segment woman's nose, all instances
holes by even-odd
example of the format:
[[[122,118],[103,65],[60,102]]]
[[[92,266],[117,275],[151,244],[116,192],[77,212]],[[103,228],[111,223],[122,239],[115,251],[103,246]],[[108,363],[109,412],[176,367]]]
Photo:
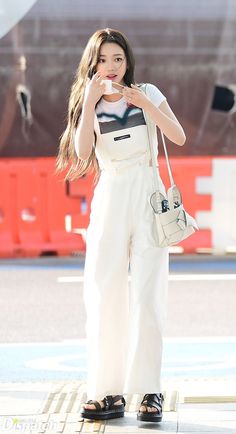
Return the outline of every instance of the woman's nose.
[[[114,61],[109,61],[111,62],[107,62],[107,70],[110,72],[112,72],[116,70],[116,65]]]

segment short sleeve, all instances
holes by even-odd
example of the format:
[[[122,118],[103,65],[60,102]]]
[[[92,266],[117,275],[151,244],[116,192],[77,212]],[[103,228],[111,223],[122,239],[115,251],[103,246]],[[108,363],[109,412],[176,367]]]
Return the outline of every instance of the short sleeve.
[[[147,83],[148,96],[154,105],[157,107],[165,100],[167,100],[166,96],[154,85],[150,83]]]

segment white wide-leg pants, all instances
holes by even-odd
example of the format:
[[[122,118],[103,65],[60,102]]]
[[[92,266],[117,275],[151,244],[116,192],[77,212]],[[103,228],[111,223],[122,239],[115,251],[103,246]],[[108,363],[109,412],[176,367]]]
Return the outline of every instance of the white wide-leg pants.
[[[86,311],[86,331],[88,354],[87,399],[101,400],[107,395],[138,393],[157,393],[161,391],[162,334],[165,322],[168,286],[168,267],[169,261],[168,248],[159,248],[157,245],[153,214],[149,201],[149,195],[154,192],[152,167],[137,165],[117,174],[103,171],[96,187],[91,205],[90,223],[87,232],[87,244],[84,277],[84,300]],[[131,283],[128,286],[128,275],[130,265]]]

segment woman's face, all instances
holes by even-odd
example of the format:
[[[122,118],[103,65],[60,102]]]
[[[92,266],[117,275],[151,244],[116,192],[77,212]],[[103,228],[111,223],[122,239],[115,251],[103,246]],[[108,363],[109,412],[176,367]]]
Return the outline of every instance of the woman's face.
[[[126,72],[127,66],[127,62],[125,54],[123,49],[117,43],[109,42],[104,42],[101,46],[99,58],[98,63],[96,69],[97,72],[100,72],[104,79],[109,79],[119,83],[124,84],[123,78]]]

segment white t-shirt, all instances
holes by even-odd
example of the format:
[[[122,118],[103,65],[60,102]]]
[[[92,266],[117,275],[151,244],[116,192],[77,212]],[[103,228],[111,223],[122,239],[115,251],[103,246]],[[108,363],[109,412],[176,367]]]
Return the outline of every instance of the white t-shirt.
[[[128,106],[126,101],[124,97],[121,97],[119,100],[114,102],[108,101],[102,98],[97,105],[96,110],[97,117],[100,125],[101,133],[102,134],[106,131],[105,124],[103,128],[100,123],[113,121],[110,127],[117,128],[125,125],[125,128],[140,125],[142,117],[142,109],[132,106]],[[166,98],[163,94],[154,84],[148,84],[149,88],[150,98],[153,104],[158,107]],[[135,125],[133,121],[131,125],[127,125],[128,116],[136,115]]]
[[[117,101],[113,102],[101,98],[96,107],[96,116],[98,121],[99,135],[100,137],[96,144],[95,151],[99,164],[100,168],[105,168],[111,164],[117,168],[132,164],[144,159],[149,158],[149,141],[145,117],[142,109],[134,106],[128,106],[124,96]],[[152,84],[148,84],[148,97],[157,108],[166,98],[158,88]]]

